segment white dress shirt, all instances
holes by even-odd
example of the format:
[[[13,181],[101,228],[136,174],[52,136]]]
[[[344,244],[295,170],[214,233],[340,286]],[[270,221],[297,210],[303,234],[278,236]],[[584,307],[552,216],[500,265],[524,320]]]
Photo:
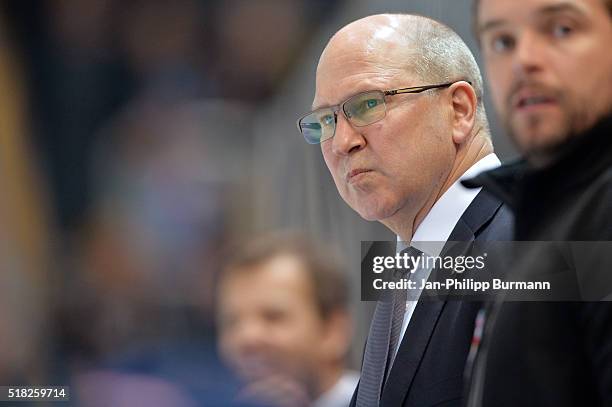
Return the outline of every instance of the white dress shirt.
[[[457,223],[465,211],[482,188],[469,189],[460,184],[460,180],[472,178],[482,172],[498,167],[502,164],[496,155],[492,153],[481,159],[466,171],[435,203],[414,233],[410,245],[433,257],[439,256],[445,244]],[[395,352],[397,352],[416,306],[421,290],[411,290],[410,294],[414,299],[407,301],[402,327],[401,335]],[[421,269],[414,272],[419,274],[419,278],[428,279],[431,270]],[[406,246],[405,242],[401,242],[401,238],[398,236],[397,252],[403,250]]]
[[[323,394],[316,400],[312,403],[311,407],[348,407],[353,394],[357,386],[360,377],[359,372],[353,371],[345,371],[341,377],[332,388]]]

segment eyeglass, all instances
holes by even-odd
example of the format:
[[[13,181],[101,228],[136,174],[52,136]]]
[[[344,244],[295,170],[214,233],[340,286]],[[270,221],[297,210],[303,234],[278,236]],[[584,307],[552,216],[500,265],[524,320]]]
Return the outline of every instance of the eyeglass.
[[[441,84],[412,87],[384,91],[378,90],[363,92],[352,96],[339,105],[318,109],[307,114],[298,119],[297,124],[299,130],[308,144],[318,144],[333,137],[335,133],[338,112],[341,110],[348,121],[355,127],[363,127],[372,124],[381,120],[386,116],[386,97],[400,94],[419,93],[432,89],[448,87],[456,82],[450,82]]]

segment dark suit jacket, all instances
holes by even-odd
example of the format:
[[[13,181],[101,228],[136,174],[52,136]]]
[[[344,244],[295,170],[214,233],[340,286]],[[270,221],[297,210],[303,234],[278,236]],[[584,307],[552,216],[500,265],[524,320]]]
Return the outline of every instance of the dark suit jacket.
[[[391,407],[404,406],[424,407],[431,406],[462,406],[463,374],[473,334],[476,315],[481,307],[481,302],[467,302],[452,300],[423,300],[418,302],[403,338],[388,378],[382,392],[381,406]],[[455,227],[448,240],[453,241],[495,241],[510,240],[512,233],[512,216],[508,209],[496,198],[481,191],[466,210]],[[350,405],[355,407],[356,390]]]
[[[481,343],[470,379],[469,406],[500,407],[545,407],[612,406],[612,302],[505,302],[498,298],[489,307]],[[599,287],[599,293],[611,293],[610,264],[612,257],[608,249],[612,233],[612,116],[608,116],[585,134],[572,138],[548,168],[531,168],[525,161],[507,165],[479,175],[470,183],[496,194],[513,209],[515,214],[515,241],[563,242],[564,247],[582,247],[581,252],[544,252],[541,245],[530,244],[522,253],[507,279],[512,279],[516,273],[553,276],[570,271],[575,272],[582,288]]]

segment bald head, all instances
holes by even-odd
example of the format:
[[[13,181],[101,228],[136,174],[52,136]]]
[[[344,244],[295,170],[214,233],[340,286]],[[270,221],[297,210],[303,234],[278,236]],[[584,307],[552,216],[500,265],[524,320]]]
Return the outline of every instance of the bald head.
[[[408,16],[398,15],[375,15],[366,17],[351,23],[341,29],[330,39],[321,56],[319,63],[319,68],[324,65],[328,58],[336,58],[338,53],[355,53],[363,60],[381,68],[392,69],[405,69],[407,65],[407,57],[412,52],[412,48],[406,40],[405,28],[408,23]]]
[[[445,25],[436,21],[422,16],[398,14],[380,14],[366,17],[353,22],[342,28],[330,39],[320,58],[317,70],[317,78],[327,74],[330,66],[330,61],[339,58],[346,59],[346,63],[360,63],[370,72],[375,72],[385,78],[410,76],[418,78],[422,84],[432,84],[464,80],[471,82],[478,99],[477,120],[480,126],[488,133],[488,128],[483,101],[483,82],[479,68],[470,50],[461,38],[451,29]],[[336,63],[335,66],[344,66]]]

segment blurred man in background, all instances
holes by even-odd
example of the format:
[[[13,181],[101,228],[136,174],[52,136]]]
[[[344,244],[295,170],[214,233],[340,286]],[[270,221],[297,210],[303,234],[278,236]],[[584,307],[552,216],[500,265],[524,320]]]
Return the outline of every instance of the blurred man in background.
[[[347,308],[348,298],[348,286],[343,272],[326,252],[305,239],[297,236],[278,236],[258,239],[240,250],[221,275],[218,290],[220,348],[224,358],[246,383],[239,395],[241,399],[259,401],[267,405],[294,407],[304,406],[331,407],[348,406],[358,378],[357,373],[346,371],[344,366],[351,339],[351,323]]]
[[[612,237],[612,65],[612,2],[608,0],[481,0],[476,2],[476,29],[483,53],[494,101],[509,133],[526,158],[481,175],[468,183],[473,186],[483,186],[511,206],[516,215],[515,239],[533,241],[601,241],[581,245],[582,251],[572,250],[577,244],[571,243],[555,255],[542,251],[540,244],[533,244],[521,254],[522,261],[514,268],[522,273],[556,276],[574,268],[577,274],[566,274],[577,281],[582,294],[585,288],[595,289],[603,297],[610,292],[610,250],[600,250]],[[503,298],[499,298],[488,310],[482,342],[471,377],[469,406],[611,406],[612,400],[612,305],[605,302],[525,303],[503,303]],[[564,264],[557,263],[558,259],[570,259]]]
[[[478,67],[469,49],[454,31],[442,24],[424,17],[405,15],[376,15],[361,19],[344,27],[331,38],[320,58],[316,75],[316,89],[312,111],[299,119],[299,127],[307,142],[319,145],[341,197],[366,220],[377,220],[394,232],[400,240],[412,244],[411,250],[422,249],[430,256],[440,256],[446,241],[478,241],[503,240],[510,235],[510,216],[499,200],[461,187],[459,179],[499,165],[499,161],[493,152],[482,96],[482,81]],[[406,301],[391,312],[383,300],[378,302],[368,338],[359,386],[354,401],[359,407],[399,406],[461,405],[462,375],[472,335],[478,304],[459,301]],[[423,247],[417,242],[442,242],[441,246],[434,250]],[[432,270],[417,270],[425,281]]]

